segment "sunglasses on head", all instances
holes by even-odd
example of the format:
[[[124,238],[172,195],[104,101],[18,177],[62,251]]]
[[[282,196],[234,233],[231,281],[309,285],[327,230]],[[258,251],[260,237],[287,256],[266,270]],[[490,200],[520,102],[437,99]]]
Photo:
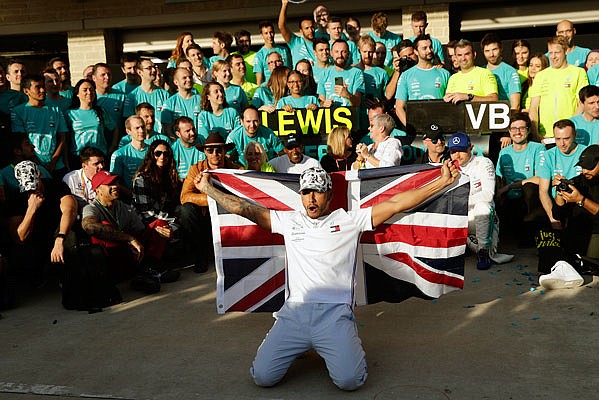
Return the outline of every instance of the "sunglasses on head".
[[[214,153],[218,154],[222,154],[224,151],[225,150],[221,147],[206,147],[205,150],[206,153],[210,154]]]
[[[170,157],[170,151],[166,150],[166,151],[157,150],[153,153],[156,158],[161,157],[159,156],[164,155],[166,157]]]

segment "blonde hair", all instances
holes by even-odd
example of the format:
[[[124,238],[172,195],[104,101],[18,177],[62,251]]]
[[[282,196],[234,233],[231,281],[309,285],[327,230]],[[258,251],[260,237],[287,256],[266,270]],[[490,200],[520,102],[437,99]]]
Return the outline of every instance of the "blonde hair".
[[[254,141],[250,141],[246,146],[244,150],[244,157],[246,165],[245,164],[246,168],[248,167],[247,158],[248,153],[251,148],[253,148],[257,150],[261,154],[262,158],[260,165],[265,164],[263,163],[267,161],[267,156],[266,151],[262,144],[260,142]]]
[[[217,79],[216,74],[222,70],[225,66],[229,65],[228,61],[222,60],[217,60],[212,64],[211,68],[212,72],[212,81],[217,81]]]
[[[327,138],[327,147],[329,155],[336,157],[344,157],[346,150],[346,140],[350,135],[350,130],[345,126],[340,126],[334,128],[329,134]]]

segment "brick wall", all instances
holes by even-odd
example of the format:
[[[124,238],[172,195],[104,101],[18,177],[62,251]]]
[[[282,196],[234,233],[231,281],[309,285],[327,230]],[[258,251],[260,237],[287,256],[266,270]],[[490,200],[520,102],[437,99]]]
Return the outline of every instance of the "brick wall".
[[[425,6],[412,6],[402,7],[402,18],[403,34],[407,39],[413,35],[410,25],[412,12],[423,11],[427,13],[428,24],[427,33],[441,41],[441,43],[446,44],[449,40],[449,4],[437,4],[439,5]]]
[[[85,67],[91,64],[107,61],[106,46],[106,40],[104,32],[100,30],[92,30],[88,31],[68,32],[68,46],[70,65],[70,69],[72,77],[72,84],[75,84],[80,78]]]

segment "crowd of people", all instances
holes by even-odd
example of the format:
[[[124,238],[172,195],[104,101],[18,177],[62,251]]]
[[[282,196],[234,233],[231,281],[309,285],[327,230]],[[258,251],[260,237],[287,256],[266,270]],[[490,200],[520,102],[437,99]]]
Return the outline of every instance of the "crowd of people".
[[[454,159],[471,180],[469,204],[469,246],[475,253],[479,270],[512,258],[497,252],[499,220],[519,233],[519,245],[530,248],[532,239],[539,231],[561,237],[566,251],[599,258],[599,52],[576,45],[576,29],[570,21],[560,21],[546,48],[533,49],[525,38],[512,42],[512,66],[503,61],[502,40],[494,33],[485,34],[479,45],[487,64],[475,66],[477,47],[467,39],[453,40],[445,45],[427,33],[427,14],[421,11],[411,14],[412,37],[406,38],[389,31],[386,13],[376,12],[371,19],[372,32],[362,35],[359,19],[331,17],[327,6],[317,5],[312,16],[300,18],[298,35],[287,23],[288,0],[283,0],[277,22],[263,21],[257,27],[265,45],[252,52],[250,31],[214,32],[211,55],[195,43],[192,32],[182,32],[164,69],[146,57],[124,53],[120,62],[125,79],[113,83],[110,66],[100,62],[86,68],[80,79],[74,79],[65,59],[51,58],[43,71],[31,73],[23,61],[13,59],[0,66],[0,111],[3,147],[0,193],[4,231],[0,280],[11,270],[38,287],[44,283],[50,263],[68,264],[83,238],[102,248],[112,280],[131,279],[131,287],[151,294],[160,290],[160,284],[176,280],[180,277],[164,260],[164,252],[177,243],[193,250],[196,273],[206,272],[213,253],[209,215],[202,171],[225,168],[300,174],[306,170],[323,168],[328,172],[402,165],[407,127],[406,103],[415,100],[443,100],[449,103],[507,101],[512,111],[508,132],[491,134],[488,157],[474,153],[469,136],[463,133],[447,132],[433,120],[421,135],[424,151],[416,163],[442,163]],[[326,137],[328,152],[319,159],[305,155],[302,131],[281,138],[261,122],[263,113],[339,106],[355,107],[357,127],[335,127]],[[275,43],[276,28],[285,42]],[[549,272],[544,263],[540,272]]]

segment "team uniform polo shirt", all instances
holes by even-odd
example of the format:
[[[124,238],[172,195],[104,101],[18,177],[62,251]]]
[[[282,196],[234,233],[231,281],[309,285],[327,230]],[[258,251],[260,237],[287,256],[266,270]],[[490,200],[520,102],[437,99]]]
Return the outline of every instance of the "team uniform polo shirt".
[[[580,155],[587,146],[578,144],[575,150],[567,155],[563,154],[556,146],[546,151],[540,161],[539,168],[539,177],[549,180],[551,182],[556,174],[559,174],[566,177],[567,179],[571,179],[578,175],[582,172],[582,168],[575,165],[579,162]],[[552,195],[555,196],[556,192],[556,188],[552,187]]]
[[[105,110],[109,114],[111,118],[118,127],[123,123],[123,119],[125,103],[125,99],[126,97],[124,93],[111,90],[109,93],[101,95],[102,94],[97,94],[97,104]]]
[[[196,128],[199,129],[199,118],[201,111],[201,97],[195,94],[188,99],[185,99],[178,94],[180,93],[176,93],[168,98],[162,111],[161,115],[162,123],[165,124],[172,124],[179,116],[186,116],[192,119]]]
[[[268,160],[276,157],[279,152],[283,151],[284,147],[279,139],[270,128],[260,125],[255,136],[250,138],[246,133],[244,125],[240,125],[232,131],[226,139],[226,143],[235,143],[235,149],[231,152],[236,152],[237,158],[235,161],[242,165],[246,165],[244,154],[245,149],[250,142],[258,142],[264,147]]]
[[[230,84],[229,87],[225,88],[225,95],[228,106],[233,108],[240,114],[244,107],[248,106],[248,100],[246,95],[242,88],[238,85]]]
[[[553,124],[558,120],[572,117],[576,111],[578,104],[578,93],[583,87],[588,85],[588,80],[584,69],[569,64],[567,67],[562,69],[548,68],[538,72],[529,91],[531,98],[540,97],[539,110],[539,134],[546,137],[553,137]]]
[[[170,96],[167,90],[157,87],[150,93],[143,90],[141,86],[138,86],[131,91],[127,97],[125,103],[124,117],[135,115],[135,107],[140,104],[146,102],[150,104],[154,107],[155,118],[154,129],[157,132],[162,132],[162,113],[166,103]]]
[[[493,93],[498,93],[497,82],[493,74],[487,69],[475,66],[471,71],[466,73],[458,72],[452,75],[449,79],[446,91],[446,93],[463,93],[472,94],[475,96],[487,96]]]
[[[0,112],[1,112],[7,115],[10,115],[12,109],[18,105],[28,102],[28,97],[22,92],[8,88],[4,92],[0,92]]]
[[[423,69],[417,66],[414,66],[409,69],[400,75],[396,91],[395,98],[405,102],[411,100],[419,100],[442,99],[445,94],[451,74],[446,70],[442,68],[431,67],[430,69]]]
[[[149,137],[144,140],[144,141],[148,146],[152,143],[157,140],[163,140],[167,142],[170,146],[172,144],[172,140],[167,136],[151,131],[153,132],[149,132]],[[126,135],[121,138],[119,142],[118,147],[119,148],[123,147],[129,144],[132,140],[130,135]]]
[[[584,119],[582,113],[577,115],[570,118],[570,120],[574,123],[577,133],[575,140],[577,143],[585,145],[599,144],[599,120],[595,120],[591,122]]]
[[[125,79],[124,79],[112,86],[113,89],[127,95],[133,91],[133,90],[141,85],[137,84],[131,84]]]
[[[172,144],[173,158],[175,162],[178,175],[180,179],[185,179],[191,166],[205,159],[205,154],[199,150],[194,146],[190,148],[187,148],[182,145],[179,139]]]
[[[216,132],[220,134],[223,139],[226,139],[230,132],[237,127],[241,125],[241,121],[238,113],[233,107],[225,107],[221,115],[218,116],[211,112],[205,110],[201,112],[198,120],[199,122],[198,135],[205,141],[210,133],[211,132]]]
[[[143,150],[135,149],[130,143],[114,152],[111,157],[110,170],[111,173],[121,176],[123,184],[131,189],[134,175],[137,170],[141,165],[149,147],[145,146]]]
[[[291,105],[295,109],[299,109],[306,108],[308,105],[313,104],[319,106],[319,101],[317,97],[312,95],[302,96],[298,98],[295,98],[290,95],[282,98],[278,101],[277,105],[277,109],[281,109],[285,105]]]
[[[435,56],[439,59],[441,63],[445,62],[442,45],[439,39],[433,37],[429,37],[432,43],[432,48]],[[414,35],[408,39],[414,43],[415,39]]]
[[[301,174],[305,170],[311,168],[321,168],[320,163],[315,159],[304,154],[302,159],[299,163],[295,164],[291,162],[286,154],[277,157],[270,160],[269,163],[274,169],[277,173],[286,173]]]
[[[590,68],[587,72],[589,84],[592,84],[596,86],[599,86],[599,64],[597,64]]]
[[[271,72],[268,68],[267,62],[267,58],[272,52],[276,52],[280,54],[283,65],[291,68],[292,66],[291,54],[288,47],[284,45],[274,44],[274,46],[271,50],[263,46],[254,56],[253,70],[254,74],[259,73],[263,74],[264,76],[263,82],[267,82],[270,78]]]
[[[380,37],[372,31],[368,33],[372,38],[375,42],[379,42],[383,43],[386,47],[387,52],[384,64],[389,67],[392,67],[392,61],[393,57],[391,51],[392,48],[397,45],[401,42],[402,38],[401,36],[391,32],[387,31],[385,33],[382,37]]]
[[[503,100],[510,101],[510,95],[516,93],[521,93],[521,88],[520,79],[517,70],[504,62],[501,62],[499,66],[493,70],[489,69],[492,72],[496,79],[498,88],[498,94],[499,100]]]
[[[332,303],[353,305],[357,248],[361,232],[373,230],[372,221],[372,207],[353,211],[338,209],[325,216],[315,219],[309,218],[304,211],[270,211],[271,232],[283,235],[285,242],[288,297],[285,301],[309,303]]]
[[[316,84],[319,84],[322,80],[326,72],[329,68],[334,68],[330,65],[324,68],[322,68],[315,64],[312,68],[313,72],[313,77]]]
[[[265,86],[259,86],[256,90],[252,99],[252,105],[259,109],[262,106],[274,106],[274,98],[271,90]]]
[[[335,78],[342,77],[345,85],[350,94],[355,94],[358,92],[365,93],[365,87],[363,74],[361,70],[354,67],[350,67],[347,69],[338,70],[334,67],[326,70],[326,72],[322,79],[318,84],[317,94],[324,95],[326,99],[333,99],[333,106],[351,106],[349,99],[337,95],[334,90],[335,82]]]
[[[59,108],[46,106],[38,107],[34,107],[26,103],[15,107],[11,113],[12,132],[22,132],[27,134],[31,142],[35,147],[35,152],[40,161],[43,165],[47,165],[51,160],[54,153],[58,145],[58,134],[62,132],[67,133],[68,129],[63,113]],[[55,165],[55,169],[63,169],[65,166],[61,155]]]
[[[294,33],[292,33],[290,41],[288,43],[292,56],[292,65],[303,59],[308,59],[314,63],[316,62],[316,58],[313,51],[313,46],[312,42],[307,41],[303,36],[301,37]]]
[[[70,109],[67,113],[67,120],[72,132],[70,144],[70,150],[72,154],[79,155],[80,150],[87,146],[96,147],[107,155],[108,148],[104,132],[104,130],[112,131],[115,127],[115,123],[107,113],[103,111],[103,123],[102,125],[94,109],[87,110],[81,109]]]
[[[524,150],[520,151],[515,151],[513,145],[501,149],[499,154],[495,173],[499,177],[504,179],[507,185],[529,178],[538,174],[540,159],[544,156],[545,148],[542,144],[535,142],[529,142]],[[508,191],[507,195],[510,199],[522,197],[522,192],[520,188],[515,188]]]

